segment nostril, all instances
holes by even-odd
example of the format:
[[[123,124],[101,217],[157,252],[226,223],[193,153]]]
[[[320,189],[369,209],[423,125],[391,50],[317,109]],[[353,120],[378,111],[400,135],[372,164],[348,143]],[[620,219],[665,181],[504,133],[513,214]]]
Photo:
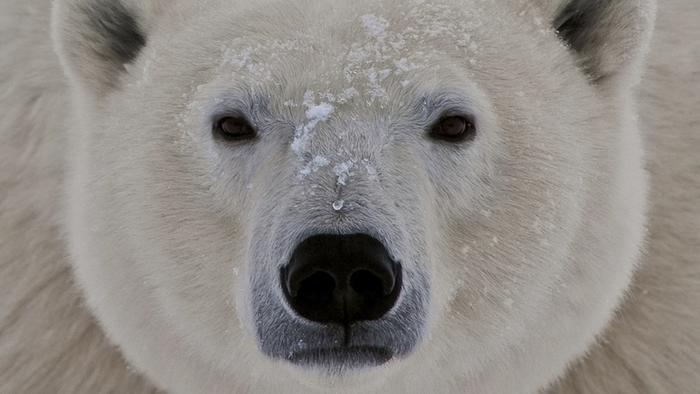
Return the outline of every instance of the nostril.
[[[333,291],[335,290],[336,284],[335,279],[329,273],[322,271],[317,271],[299,282],[298,289],[292,288],[291,294],[295,297],[298,297],[301,301],[311,305],[321,306],[331,302],[333,298]]]
[[[402,286],[401,265],[393,260],[382,243],[374,238],[364,234],[337,235],[331,234],[318,234],[310,237],[301,242],[295,249],[288,264],[280,269],[282,289],[290,307],[301,316],[313,321],[323,323],[332,322],[342,324],[379,319],[391,310],[397,300]]]
[[[393,289],[393,277],[390,281],[385,281],[377,275],[367,270],[358,270],[353,273],[350,278],[350,287],[358,294],[367,299],[377,299],[389,294],[390,294]]]

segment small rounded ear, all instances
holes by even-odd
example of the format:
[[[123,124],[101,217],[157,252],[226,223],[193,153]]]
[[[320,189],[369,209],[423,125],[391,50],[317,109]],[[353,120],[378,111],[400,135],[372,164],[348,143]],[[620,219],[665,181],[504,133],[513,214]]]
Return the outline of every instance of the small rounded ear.
[[[637,83],[641,75],[642,66],[649,44],[654,25],[656,10],[656,0],[557,0],[555,5],[550,7],[553,12],[552,24],[559,36],[568,46],[577,58],[581,68],[591,77],[594,83],[601,85],[614,82],[628,86]]]
[[[116,87],[120,76],[125,70],[125,66],[135,60],[146,44],[147,40],[144,24],[146,20],[144,5],[133,0],[55,0],[53,8],[52,23],[54,45],[68,77],[73,81],[97,96],[103,95]]]

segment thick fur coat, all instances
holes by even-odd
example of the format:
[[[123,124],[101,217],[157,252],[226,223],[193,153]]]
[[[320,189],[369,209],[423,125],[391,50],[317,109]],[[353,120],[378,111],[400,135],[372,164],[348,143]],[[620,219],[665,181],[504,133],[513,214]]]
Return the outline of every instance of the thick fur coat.
[[[577,0],[445,1],[446,7],[469,8],[466,14],[481,21],[456,30],[460,15],[412,3],[418,14],[403,13],[401,1],[365,2],[350,5],[305,1],[256,6],[252,2],[188,1],[0,0],[0,393],[197,392],[337,391],[472,392],[691,393],[700,385],[700,75],[700,7],[691,0],[610,2]],[[265,332],[283,335],[260,318],[260,310],[281,314],[269,272],[310,229],[341,231],[369,228],[407,262],[407,301],[426,326],[415,354],[364,375],[328,378],[265,357]],[[279,148],[272,136],[254,148],[220,145],[198,133],[201,114],[218,105],[239,106],[240,90],[277,80],[274,100],[263,104],[285,121],[266,123],[253,98],[250,107],[277,137],[285,132],[284,123],[303,123],[291,145]],[[406,135],[425,127],[406,104],[418,91],[435,101],[459,102],[464,91],[483,128],[470,150],[456,152]],[[406,58],[347,60],[344,71],[364,77],[355,91],[345,90],[327,59],[367,45],[379,52],[395,37],[405,39]],[[438,49],[461,33],[470,59],[446,60],[440,51],[415,56],[417,43],[431,42]],[[314,120],[308,113],[319,101],[334,104],[332,117]],[[301,48],[284,40],[297,34],[304,38]],[[231,79],[237,82],[229,96],[220,95]],[[417,34],[393,37],[395,27]],[[377,79],[383,69],[391,70],[389,78]]]

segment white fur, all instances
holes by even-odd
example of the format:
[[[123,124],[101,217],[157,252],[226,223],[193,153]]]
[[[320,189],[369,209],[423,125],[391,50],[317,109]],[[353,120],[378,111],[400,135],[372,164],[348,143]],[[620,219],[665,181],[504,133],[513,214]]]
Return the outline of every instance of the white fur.
[[[55,1],[52,17],[49,2],[0,0],[0,290],[0,392],[149,392],[155,387],[173,392],[474,392],[478,393],[563,392],[694,392],[700,382],[700,266],[700,157],[698,77],[700,72],[700,15],[692,0],[669,0],[659,5],[656,33],[647,56],[655,11],[653,1],[621,1],[619,8],[639,3],[595,54],[603,78],[593,85],[548,25],[562,2],[557,0],[518,1],[450,0],[434,5],[393,1],[332,2],[128,1],[149,41],[134,63],[120,73],[86,53],[74,6],[90,0]],[[258,272],[275,270],[305,230],[320,229],[347,232],[370,225],[410,271],[430,276],[428,325],[416,353],[374,369],[332,378],[267,358],[257,348],[248,280]],[[411,100],[428,95],[464,94],[479,118],[479,136],[469,147],[456,150],[420,138],[421,126]],[[277,121],[258,145],[223,145],[212,139],[208,124],[213,107],[235,104],[243,92],[263,93]],[[383,46],[393,43],[392,56],[382,58]],[[331,204],[342,197],[344,217]],[[292,149],[292,142],[308,131],[307,139]]]

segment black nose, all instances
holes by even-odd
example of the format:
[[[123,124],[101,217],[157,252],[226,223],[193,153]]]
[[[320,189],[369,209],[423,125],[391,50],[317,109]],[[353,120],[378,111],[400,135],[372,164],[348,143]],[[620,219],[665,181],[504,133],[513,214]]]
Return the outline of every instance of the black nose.
[[[382,243],[366,234],[354,234],[352,235],[316,235],[306,239],[296,248],[288,265],[281,270],[282,287],[290,306],[300,315],[310,320],[323,323],[333,322],[346,325],[358,321],[379,319],[387,313],[395,303],[401,290],[401,266],[392,260]]]

